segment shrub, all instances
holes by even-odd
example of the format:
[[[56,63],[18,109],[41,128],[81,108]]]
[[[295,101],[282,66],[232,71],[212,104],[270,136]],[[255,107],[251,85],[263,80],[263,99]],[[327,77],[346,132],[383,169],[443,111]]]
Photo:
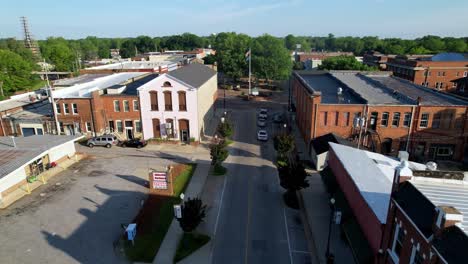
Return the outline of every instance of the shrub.
[[[220,143],[216,144],[212,144],[210,147],[210,156],[212,161],[211,164],[217,166],[221,166],[221,163],[226,160],[229,154],[226,148],[226,144],[225,141],[221,141]]]
[[[217,131],[221,136],[225,138],[230,137],[233,133],[233,128],[231,124],[226,120],[225,122],[221,122],[218,126]]]
[[[189,198],[181,204],[182,217],[178,219],[180,226],[184,232],[191,232],[196,229],[198,225],[202,222],[206,215],[206,205],[203,205],[202,200],[198,198]]]

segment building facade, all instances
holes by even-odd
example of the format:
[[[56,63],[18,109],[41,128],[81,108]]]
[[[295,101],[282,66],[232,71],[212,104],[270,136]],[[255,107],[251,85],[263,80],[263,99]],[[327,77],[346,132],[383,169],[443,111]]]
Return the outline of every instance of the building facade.
[[[206,125],[214,114],[214,104],[217,94],[217,72],[201,64],[192,64],[166,74],[161,75],[157,78],[147,83],[138,89],[141,105],[141,112],[143,128],[143,135],[145,139],[155,138],[159,139],[178,140],[182,142],[199,141],[205,130]]]
[[[467,102],[458,98],[439,93],[431,89],[416,85],[386,73],[371,73],[339,71],[333,72],[321,72],[303,71],[294,73],[292,79],[292,108],[295,112],[295,118],[304,140],[311,150],[311,140],[328,133],[334,133],[344,138],[355,142],[359,145],[376,152],[396,156],[399,150],[407,150],[411,155],[412,159],[418,161],[451,159],[461,161],[464,157],[464,148],[467,137]]]
[[[439,90],[439,91],[450,92],[456,91],[457,85],[456,79],[468,76],[468,56],[463,54],[451,53],[443,53],[432,56],[415,56],[411,57],[405,56],[398,56],[394,58],[389,58],[386,64],[387,66],[387,70],[392,71],[395,76],[408,80],[416,84]]]

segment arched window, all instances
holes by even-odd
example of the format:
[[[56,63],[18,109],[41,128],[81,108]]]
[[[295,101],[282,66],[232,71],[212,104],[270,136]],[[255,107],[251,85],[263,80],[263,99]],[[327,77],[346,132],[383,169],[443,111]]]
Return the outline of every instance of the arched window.
[[[173,110],[172,105],[172,96],[171,91],[164,91],[163,94],[164,92],[165,107],[165,111],[171,111]]]
[[[171,83],[168,81],[167,81],[163,83],[163,87],[172,87]]]
[[[148,93],[150,93],[151,109],[151,111],[158,111],[158,99],[157,92],[155,91],[151,91]]]
[[[179,111],[187,111],[186,98],[186,92],[182,91],[180,91],[178,92],[179,106]]]

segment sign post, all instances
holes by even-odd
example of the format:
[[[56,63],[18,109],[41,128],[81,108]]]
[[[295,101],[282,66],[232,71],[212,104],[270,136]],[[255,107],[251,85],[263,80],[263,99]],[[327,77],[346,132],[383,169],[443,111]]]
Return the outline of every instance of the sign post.
[[[167,190],[168,188],[167,173],[165,172],[153,172],[152,175],[153,187],[154,189]]]

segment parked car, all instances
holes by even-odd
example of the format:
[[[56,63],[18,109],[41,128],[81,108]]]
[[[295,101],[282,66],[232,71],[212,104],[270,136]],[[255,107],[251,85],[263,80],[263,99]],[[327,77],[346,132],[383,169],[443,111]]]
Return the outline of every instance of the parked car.
[[[95,146],[104,146],[111,149],[112,145],[117,145],[118,143],[117,137],[113,135],[101,135],[103,136],[99,136],[91,138],[87,141],[87,146],[91,148]]]
[[[259,130],[257,133],[257,139],[261,141],[268,141],[268,134],[266,130]]]
[[[261,108],[258,113],[258,117],[260,118],[267,119],[268,117],[268,110],[264,108]]]
[[[259,118],[257,122],[257,125],[260,127],[265,127],[266,125],[266,119],[260,118]]]
[[[279,114],[275,114],[273,118],[273,122],[277,123],[281,123],[284,122],[284,119],[282,114],[278,113]]]
[[[143,140],[137,139],[131,139],[126,141],[125,141],[121,143],[121,146],[124,147],[131,147],[138,148],[138,149],[146,146],[147,144],[147,142]]]

